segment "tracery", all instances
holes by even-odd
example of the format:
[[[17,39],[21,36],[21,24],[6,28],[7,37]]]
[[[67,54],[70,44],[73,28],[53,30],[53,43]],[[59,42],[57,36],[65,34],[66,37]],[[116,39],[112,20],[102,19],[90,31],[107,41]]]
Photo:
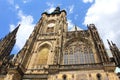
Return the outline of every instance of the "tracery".
[[[67,46],[64,51],[63,58],[64,59],[63,62],[65,64],[81,64],[94,63],[95,62],[93,52],[90,46],[88,46],[84,43],[80,42],[82,43],[78,42],[73,42],[73,43]]]

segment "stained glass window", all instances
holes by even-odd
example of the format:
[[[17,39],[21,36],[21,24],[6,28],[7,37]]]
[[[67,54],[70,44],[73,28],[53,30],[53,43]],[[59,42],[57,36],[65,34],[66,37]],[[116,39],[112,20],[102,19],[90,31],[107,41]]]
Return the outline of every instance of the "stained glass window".
[[[65,49],[63,57],[64,61],[63,59],[64,63],[65,64],[81,64],[94,63],[95,62],[93,52],[91,48],[87,46],[86,46],[83,44],[78,43],[70,45]]]

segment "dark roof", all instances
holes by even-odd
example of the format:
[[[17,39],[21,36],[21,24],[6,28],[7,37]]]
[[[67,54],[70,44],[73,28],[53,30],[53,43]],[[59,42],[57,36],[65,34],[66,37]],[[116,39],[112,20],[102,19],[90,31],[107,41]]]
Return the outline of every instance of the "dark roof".
[[[61,12],[65,12],[65,14],[67,14],[65,10],[61,10],[60,12],[60,7],[56,7],[56,9],[51,13],[43,12],[42,15],[44,14],[49,15],[60,14]]]

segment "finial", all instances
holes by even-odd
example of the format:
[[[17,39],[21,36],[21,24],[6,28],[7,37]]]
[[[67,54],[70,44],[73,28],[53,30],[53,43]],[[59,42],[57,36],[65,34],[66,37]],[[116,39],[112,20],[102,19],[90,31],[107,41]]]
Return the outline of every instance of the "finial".
[[[60,11],[60,7],[58,5],[56,8],[56,11]]]
[[[87,23],[87,28],[89,28],[89,25]]]
[[[16,34],[20,26],[20,24],[10,33],[12,33]]]
[[[75,31],[77,31],[77,26],[75,24]]]
[[[114,45],[114,44],[111,40],[112,45]]]
[[[109,45],[110,47],[111,45],[108,39],[107,40],[107,41]]]
[[[18,24],[18,27],[22,25],[20,24]]]

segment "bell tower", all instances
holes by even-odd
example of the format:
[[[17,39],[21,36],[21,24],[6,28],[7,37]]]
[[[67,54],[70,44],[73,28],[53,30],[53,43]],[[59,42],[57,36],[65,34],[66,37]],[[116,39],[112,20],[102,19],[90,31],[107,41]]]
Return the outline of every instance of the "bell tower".
[[[59,7],[56,7],[56,8],[53,12],[49,14],[46,12],[42,13],[42,17],[41,21],[43,22],[42,25],[43,26],[45,27],[41,27],[40,31],[39,29],[40,33],[44,34],[45,33],[49,33],[47,34],[52,33],[60,33],[61,30],[64,31],[62,30],[66,31],[67,30],[66,17],[66,13],[63,9],[61,12]]]
[[[48,65],[59,64],[60,62],[62,50],[61,50],[62,45],[63,37],[66,36],[67,29],[67,25],[66,12],[65,10],[60,10],[59,6],[58,8],[57,6],[56,8],[52,13],[48,13],[46,12],[42,13],[42,17],[41,18],[35,27],[34,31],[32,33],[26,43],[22,50],[19,52],[17,56],[18,58],[16,62],[16,66],[18,64],[20,64],[23,70],[32,69],[36,69],[40,68],[42,69]]]

